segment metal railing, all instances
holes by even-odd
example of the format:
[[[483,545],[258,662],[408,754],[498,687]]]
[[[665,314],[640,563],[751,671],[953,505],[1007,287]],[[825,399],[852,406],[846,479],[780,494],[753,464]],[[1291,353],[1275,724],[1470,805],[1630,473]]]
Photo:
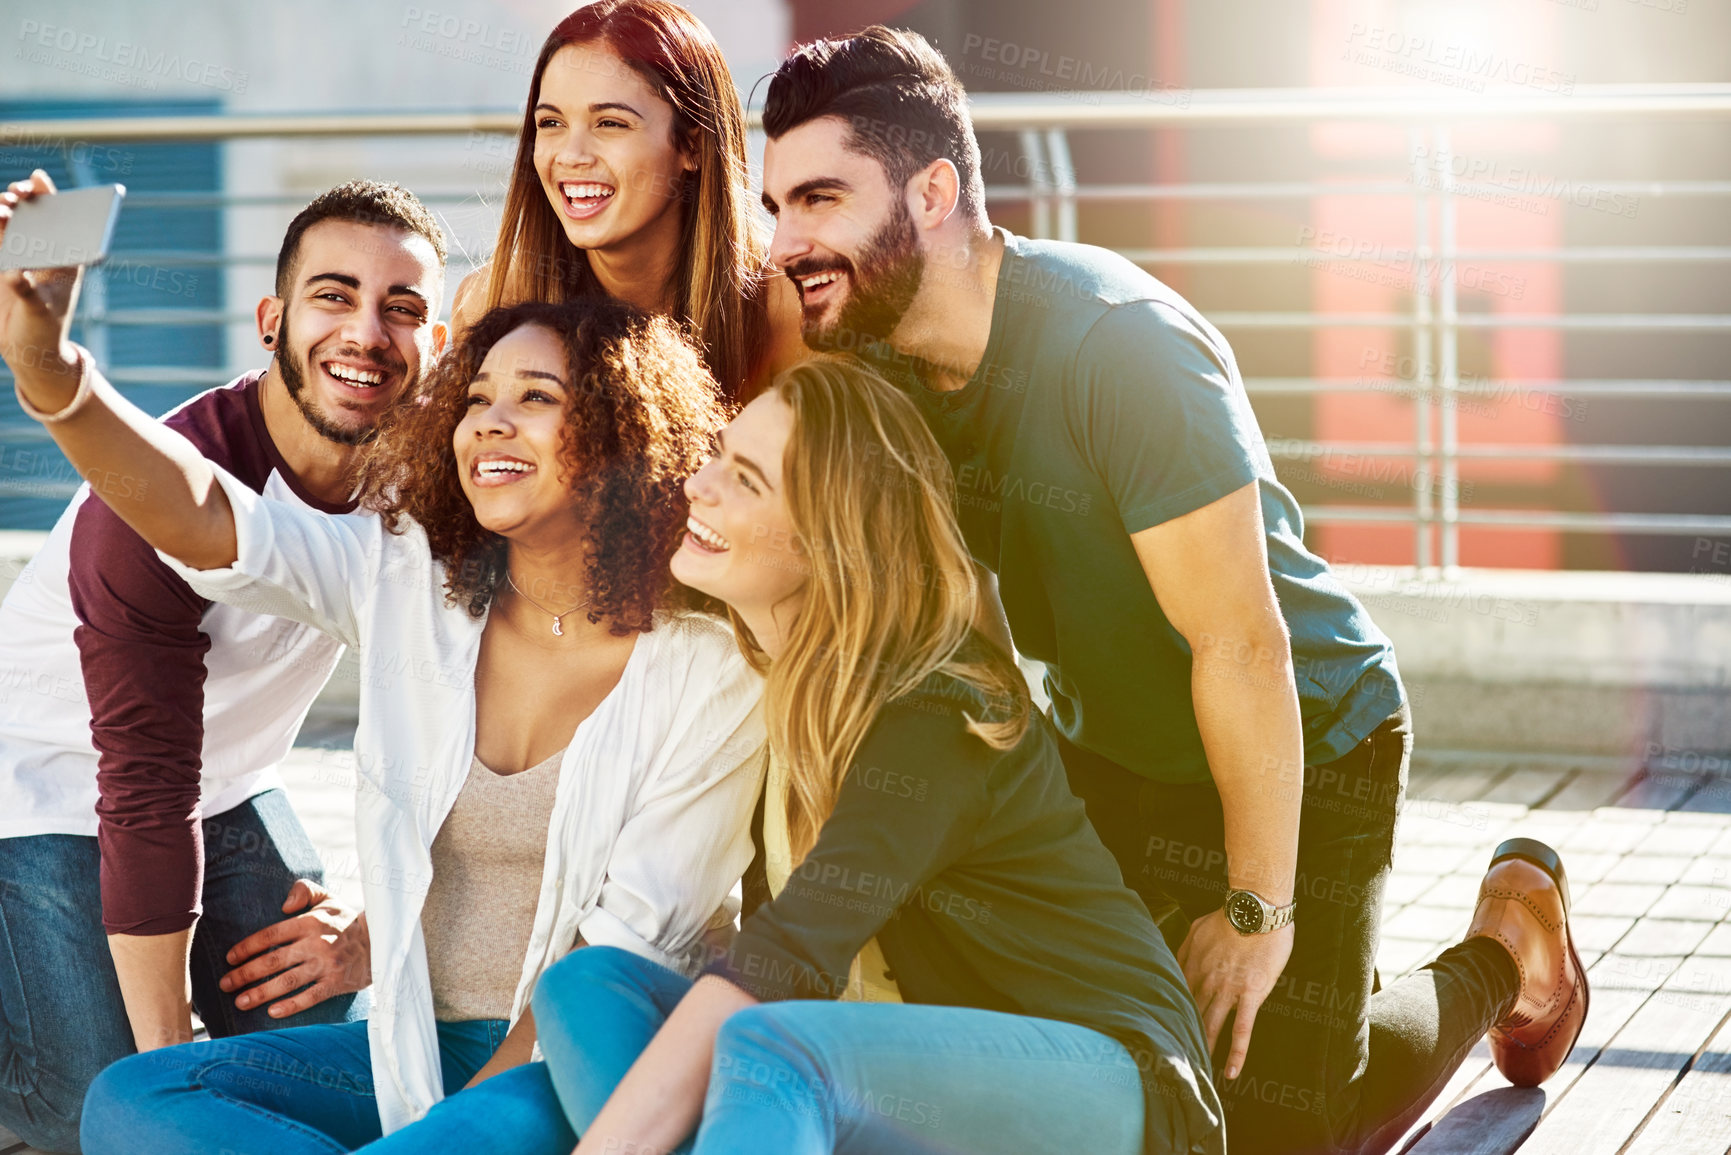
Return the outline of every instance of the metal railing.
[[[1490,460],[1608,465],[1731,466],[1731,446],[1461,443],[1458,413],[1487,387],[1461,377],[1460,341],[1463,331],[1519,328],[1700,334],[1731,333],[1731,313],[1462,313],[1456,272],[1462,261],[1649,267],[1731,263],[1731,247],[1699,244],[1534,248],[1466,248],[1458,242],[1460,200],[1508,190],[1457,179],[1449,162],[1453,129],[1489,120],[1575,123],[1731,120],[1731,85],[1582,86],[1569,95],[1472,97],[1412,90],[1251,90],[1183,92],[986,94],[972,100],[977,130],[1015,134],[1026,183],[987,186],[988,201],[1027,205],[1034,235],[1079,240],[1081,206],[1113,202],[1300,202],[1341,195],[1409,198],[1414,232],[1411,311],[1361,314],[1325,311],[1207,310],[1209,321],[1226,331],[1386,328],[1409,334],[1416,373],[1411,381],[1252,377],[1245,382],[1254,397],[1376,392],[1410,397],[1416,409],[1412,441],[1368,443],[1269,438],[1276,460],[1305,461],[1334,453],[1413,462],[1438,484],[1416,486],[1409,506],[1307,505],[1306,518],[1314,524],[1379,523],[1412,525],[1418,565],[1458,565],[1461,527],[1534,528],[1574,533],[1731,534],[1731,516],[1460,508],[1461,464]],[[1086,184],[1078,180],[1069,134],[1080,131],[1358,123],[1406,126],[1414,171],[1405,179]],[[515,136],[520,112],[361,115],[173,117],[56,120],[0,124],[0,141],[50,130],[61,138],[100,142],[229,141],[257,138],[464,137],[471,144],[492,134]],[[1731,380],[1594,379],[1493,382],[1490,388],[1585,398],[1731,398]],[[1369,259],[1315,247],[1182,247],[1121,250],[1138,263],[1197,267],[1290,265],[1297,258],[1347,263]],[[1720,199],[1731,195],[1731,180],[1582,181],[1605,195]],[[85,318],[94,324],[251,323],[250,312],[224,310],[127,310]],[[146,193],[133,203],[226,208],[297,205],[299,197]],[[237,266],[270,263],[273,255],[165,252],[128,255],[165,266]],[[229,378],[227,370],[196,373],[168,366],[116,372],[121,384],[213,384]],[[463,198],[424,196],[430,205]]]

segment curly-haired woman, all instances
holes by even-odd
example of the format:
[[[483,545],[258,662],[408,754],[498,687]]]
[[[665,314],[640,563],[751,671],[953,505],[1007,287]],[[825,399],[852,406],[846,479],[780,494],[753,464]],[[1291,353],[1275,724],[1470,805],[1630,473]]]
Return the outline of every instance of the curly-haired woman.
[[[85,1106],[84,1151],[345,1152],[402,1127],[469,1082],[545,1081],[525,1007],[540,972],[578,944],[610,944],[690,973],[702,963],[703,936],[751,856],[749,821],[761,781],[761,679],[739,654],[728,627],[669,579],[668,563],[687,519],[680,483],[706,456],[721,420],[712,380],[672,322],[614,302],[528,303],[489,313],[430,377],[422,398],[388,417],[364,469],[361,514],[329,515],[260,497],[120,398],[78,350],[84,370],[75,394],[20,380],[20,392],[82,469],[111,469],[140,481],[118,512],[205,597],[308,623],[359,649],[363,671],[356,747],[358,859],[370,931],[375,1010],[369,1022],[194,1043],[132,1056],[101,1075]],[[513,1132],[527,1143],[538,1126],[555,1146],[573,1141],[556,1111],[526,1114]],[[278,998],[298,985],[292,972],[259,993]]]

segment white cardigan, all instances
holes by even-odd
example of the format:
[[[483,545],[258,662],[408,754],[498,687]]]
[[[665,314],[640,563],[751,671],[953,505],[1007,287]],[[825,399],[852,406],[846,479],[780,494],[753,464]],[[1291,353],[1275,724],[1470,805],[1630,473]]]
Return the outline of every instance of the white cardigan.
[[[442,1098],[439,1052],[420,915],[432,872],[430,848],[468,773],[475,745],[474,674],[484,622],[444,602],[444,571],[416,524],[394,535],[372,514],[329,515],[261,497],[219,468],[217,473],[235,513],[238,559],[232,568],[197,572],[164,557],[202,597],[307,623],[358,649],[362,664],[357,737],[357,844],[372,948],[373,1004],[369,1032],[375,1091],[385,1134],[415,1121]],[[762,777],[761,680],[741,658],[729,627],[710,615],[658,613],[653,630],[639,636],[619,683],[577,728],[563,759],[536,916],[512,1011],[513,1023],[524,1010],[540,973],[569,950],[580,933],[586,943],[618,946],[689,974],[703,965],[701,935],[752,857],[749,827]]]

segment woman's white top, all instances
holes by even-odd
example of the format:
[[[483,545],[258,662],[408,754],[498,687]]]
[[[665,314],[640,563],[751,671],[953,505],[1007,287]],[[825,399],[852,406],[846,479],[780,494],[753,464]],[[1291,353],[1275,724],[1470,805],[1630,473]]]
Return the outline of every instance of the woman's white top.
[[[362,665],[356,757],[357,846],[371,942],[373,997],[369,1034],[376,1097],[385,1134],[416,1120],[443,1097],[439,1051],[420,914],[431,876],[431,845],[470,771],[475,745],[475,674],[484,621],[445,603],[445,573],[417,524],[394,535],[371,513],[332,515],[262,497],[219,468],[216,473],[235,513],[238,560],[228,569],[193,570],[163,556],[201,596],[309,624],[358,649]],[[534,924],[515,997],[512,1021],[522,1014],[539,976],[577,941],[620,947],[690,975],[702,968],[704,932],[753,856],[749,827],[762,779],[761,678],[743,661],[728,625],[706,614],[658,614],[652,630],[639,636],[618,684],[578,726],[563,759]]]

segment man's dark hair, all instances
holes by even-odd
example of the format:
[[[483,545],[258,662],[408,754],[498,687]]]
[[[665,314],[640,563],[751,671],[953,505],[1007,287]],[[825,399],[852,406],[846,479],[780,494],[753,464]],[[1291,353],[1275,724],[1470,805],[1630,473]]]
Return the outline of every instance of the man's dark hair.
[[[275,293],[279,298],[287,295],[302,239],[308,229],[322,221],[335,220],[394,227],[423,237],[431,243],[442,268],[447,254],[444,234],[432,215],[414,194],[396,183],[356,179],[335,187],[313,199],[290,223],[279,251],[275,276]]]
[[[917,33],[875,25],[847,38],[821,40],[799,47],[778,69],[769,83],[763,115],[764,132],[773,140],[811,120],[836,116],[849,126],[849,147],[882,163],[894,188],[901,189],[914,174],[939,158],[949,160],[958,168],[961,209],[976,222],[985,220],[980,155],[962,86],[941,54]]]

